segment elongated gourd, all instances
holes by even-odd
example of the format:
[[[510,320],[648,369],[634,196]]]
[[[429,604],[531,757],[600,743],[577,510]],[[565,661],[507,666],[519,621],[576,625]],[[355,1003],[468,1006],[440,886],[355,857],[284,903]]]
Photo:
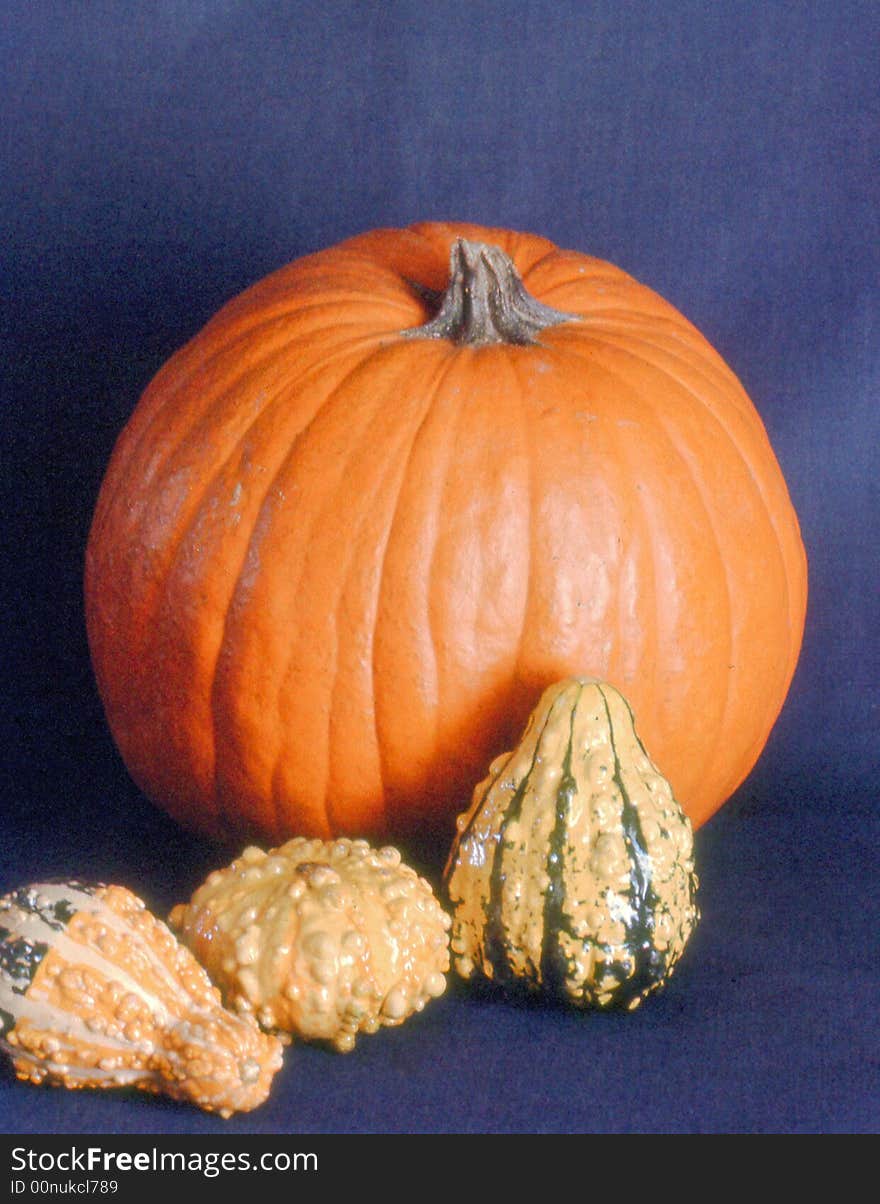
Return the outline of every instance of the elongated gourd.
[[[249,1019],[224,1010],[219,993],[194,957],[130,890],[117,885],[52,882],[21,887],[0,899],[0,1048],[10,1056],[16,1075],[23,1080],[75,1088],[133,1087],[185,1101],[226,1117],[237,1111],[249,1111],[265,1101],[275,1072],[281,1067],[281,1044]]]
[[[691,824],[638,738],[629,705],[614,687],[594,679],[575,677],[546,689],[516,749],[494,760],[488,778],[476,788],[470,809],[459,817],[457,834],[444,876],[453,911],[452,952],[454,968],[465,979],[486,979],[505,987],[521,986],[581,1007],[619,1005],[633,1008],[672,974],[698,918]]]

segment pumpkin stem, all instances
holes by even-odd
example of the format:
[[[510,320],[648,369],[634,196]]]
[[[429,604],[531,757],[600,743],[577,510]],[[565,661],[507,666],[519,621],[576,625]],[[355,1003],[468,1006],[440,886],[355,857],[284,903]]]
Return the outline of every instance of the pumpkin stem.
[[[495,343],[528,344],[537,342],[541,330],[571,320],[576,316],[553,309],[537,300],[527,291],[511,258],[497,246],[460,239],[452,245],[450,260],[450,282],[443,295],[418,287],[420,296],[440,306],[434,318],[422,326],[402,331],[405,337],[448,339],[460,345],[477,345]]]

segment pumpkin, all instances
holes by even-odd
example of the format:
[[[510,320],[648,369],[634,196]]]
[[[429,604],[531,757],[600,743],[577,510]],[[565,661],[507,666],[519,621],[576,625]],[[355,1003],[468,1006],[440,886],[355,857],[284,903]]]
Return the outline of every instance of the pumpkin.
[[[19,1079],[74,1088],[132,1087],[186,1101],[227,1118],[235,1111],[249,1111],[264,1102],[282,1059],[282,1043],[261,1031],[252,1019],[226,1011],[205,970],[162,922],[147,910],[142,900],[122,886],[53,881],[20,888],[0,899],[0,1047],[9,1055]]]
[[[449,964],[448,918],[428,885],[392,846],[374,850],[364,840],[295,838],[269,853],[251,845],[229,866],[210,875],[186,905],[177,905],[169,921],[219,986],[229,1007],[256,1018],[264,1028],[305,1039],[331,1042],[338,1052],[352,1051],[358,1032],[375,1033],[382,1026],[397,1026],[444,992]]]
[[[626,699],[607,683],[574,677],[552,685],[543,694],[516,749],[493,762],[488,778],[475,788],[470,809],[459,817],[457,834],[444,875],[453,911],[453,965],[462,978],[489,981],[503,988],[520,988],[580,1007],[624,1006],[630,1010],[669,979],[698,920],[691,824],[640,741]]]
[[[405,838],[437,829],[451,839],[453,819],[489,759],[511,744],[543,688],[570,674],[594,674],[623,690],[641,718],[645,738],[695,824],[703,822],[739,785],[760,754],[787,692],[800,647],[806,599],[806,565],[797,520],[762,422],[732,371],[674,307],[616,267],[535,236],[467,225],[429,224],[366,233],[283,267],[230,302],[155,376],[119,439],[98,498],[86,557],[85,602],[91,654],[110,729],[137,784],[184,825],[218,838],[276,843],[292,835]]]

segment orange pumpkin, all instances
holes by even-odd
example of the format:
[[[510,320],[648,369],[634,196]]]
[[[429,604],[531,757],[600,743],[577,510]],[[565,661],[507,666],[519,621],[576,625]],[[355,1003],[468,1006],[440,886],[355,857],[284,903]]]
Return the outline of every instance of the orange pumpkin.
[[[94,665],[111,730],[140,787],[186,826],[220,837],[318,835],[406,836],[436,826],[447,832],[490,758],[510,746],[546,685],[569,675],[594,675],[615,684],[631,701],[652,754],[696,826],[729,797],[759,756],[789,688],[801,642],[806,599],[806,565],[796,517],[762,422],[735,376],[701,335],[669,304],[614,266],[524,233],[440,223],[367,233],[280,269],[230,302],[154,378],[118,442],[97,505],[87,554],[86,617]]]

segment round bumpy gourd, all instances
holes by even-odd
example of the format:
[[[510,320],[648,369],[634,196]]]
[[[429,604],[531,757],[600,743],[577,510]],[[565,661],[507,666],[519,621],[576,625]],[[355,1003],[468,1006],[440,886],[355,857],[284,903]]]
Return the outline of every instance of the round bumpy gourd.
[[[230,867],[213,873],[187,904],[175,907],[170,920],[219,984],[229,1006],[254,1015],[265,1028],[331,1042],[341,1053],[352,1049],[358,1032],[374,1033],[381,1025],[397,1025],[445,990],[449,962],[448,933],[450,922],[427,882],[402,861],[396,848],[373,849],[363,840],[322,841],[297,838],[268,853],[251,846]]]
[[[281,1042],[262,1032],[254,1022],[224,1010],[219,993],[192,955],[134,894],[122,887],[56,881],[23,887],[0,899],[0,1047],[10,1055],[17,1077],[35,1083],[47,1082],[71,1088],[132,1086],[184,1100],[226,1117],[237,1111],[249,1111],[266,1100],[274,1073],[281,1067]]]
[[[691,824],[639,740],[627,702],[613,686],[586,678],[571,678],[546,689],[516,749],[492,762],[489,777],[476,788],[470,809],[458,819],[458,832],[444,875],[453,910],[452,953],[455,968],[464,979],[483,978],[505,986],[520,985],[582,1007],[618,1004],[632,1008],[670,976],[698,919]]]

